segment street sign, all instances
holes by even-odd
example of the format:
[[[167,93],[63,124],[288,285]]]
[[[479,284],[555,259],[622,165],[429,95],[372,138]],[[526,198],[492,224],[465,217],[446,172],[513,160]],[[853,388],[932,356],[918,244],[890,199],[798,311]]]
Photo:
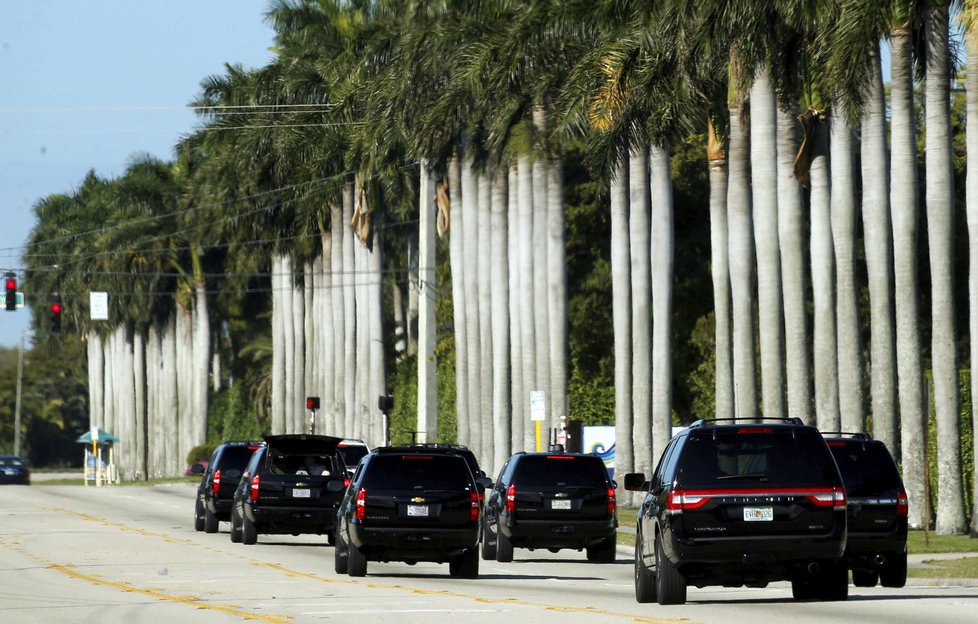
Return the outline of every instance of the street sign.
[[[545,391],[530,391],[530,421],[542,421],[546,419],[545,400]]]
[[[108,292],[90,292],[90,318],[93,320],[108,320]]]

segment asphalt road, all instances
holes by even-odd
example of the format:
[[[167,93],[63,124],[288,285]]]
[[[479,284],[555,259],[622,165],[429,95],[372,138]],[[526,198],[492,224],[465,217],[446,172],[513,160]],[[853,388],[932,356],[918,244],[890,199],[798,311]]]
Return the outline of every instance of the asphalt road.
[[[900,590],[851,588],[849,601],[836,603],[794,602],[788,583],[778,583],[764,589],[690,588],[688,604],[678,606],[640,605],[634,601],[631,559],[623,548],[615,565],[587,564],[582,553],[517,550],[514,563],[482,562],[479,580],[450,579],[447,565],[369,564],[367,578],[355,579],[333,573],[333,551],[322,536],[260,536],[257,546],[230,543],[225,522],[218,534],[197,533],[192,526],[194,487],[188,483],[148,487],[0,486],[0,621],[33,624],[133,622],[175,622],[182,624],[237,622],[303,623],[334,622],[422,623],[426,624],[499,622],[572,623],[640,622],[644,623],[835,622],[885,623],[908,622],[975,623],[978,611],[978,588],[951,585],[943,587],[910,586]]]

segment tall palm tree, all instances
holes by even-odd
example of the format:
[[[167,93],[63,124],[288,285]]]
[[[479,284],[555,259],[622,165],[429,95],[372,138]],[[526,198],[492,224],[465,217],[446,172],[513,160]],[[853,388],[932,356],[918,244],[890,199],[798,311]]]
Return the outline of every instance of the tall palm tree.
[[[965,86],[966,90],[966,149],[969,156],[978,155],[978,12],[978,6],[972,1],[966,1],[964,15],[966,54]],[[966,191],[966,207],[968,227],[969,249],[978,249],[978,158],[969,158],[967,162]],[[969,334],[973,336],[978,335],[978,253],[969,253]],[[970,533],[973,537],[978,536],[978,479],[972,479],[974,489]],[[978,396],[978,375],[972,374],[970,392],[972,397]],[[971,349],[971,370],[978,368],[978,350]],[[972,409],[972,431],[978,431],[978,410]],[[973,440],[974,448],[973,457],[978,457],[978,435]]]

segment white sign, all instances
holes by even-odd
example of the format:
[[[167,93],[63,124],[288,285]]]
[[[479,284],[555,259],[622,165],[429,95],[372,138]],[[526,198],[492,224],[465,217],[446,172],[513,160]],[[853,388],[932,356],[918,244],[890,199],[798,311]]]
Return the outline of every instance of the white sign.
[[[108,296],[107,292],[90,292],[90,318],[93,320],[108,320]]]
[[[530,421],[543,421],[546,419],[545,400],[545,391],[530,391]]]
[[[94,442],[98,442],[99,438],[98,426],[92,426],[90,430],[90,436],[92,441]]]

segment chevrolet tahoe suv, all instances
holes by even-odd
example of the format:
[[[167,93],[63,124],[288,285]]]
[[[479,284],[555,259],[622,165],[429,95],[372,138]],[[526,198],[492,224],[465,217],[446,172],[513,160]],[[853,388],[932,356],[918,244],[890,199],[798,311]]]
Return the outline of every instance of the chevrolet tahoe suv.
[[[798,419],[766,419],[759,423],[699,420],[673,437],[667,446],[650,480],[640,473],[625,474],[625,489],[646,492],[637,519],[635,558],[635,592],[638,602],[685,603],[688,586],[763,587],[774,581],[790,580],[795,600],[845,600],[848,595],[848,571],[843,558],[847,534],[847,503],[845,485],[827,444],[815,427],[805,425]]]
[[[224,442],[216,447],[206,465],[199,463],[192,464],[191,473],[201,475],[201,480],[198,484],[194,518],[195,530],[215,534],[218,530],[220,521],[229,521],[233,502],[233,498],[244,468],[253,454],[263,443],[259,442]]]

